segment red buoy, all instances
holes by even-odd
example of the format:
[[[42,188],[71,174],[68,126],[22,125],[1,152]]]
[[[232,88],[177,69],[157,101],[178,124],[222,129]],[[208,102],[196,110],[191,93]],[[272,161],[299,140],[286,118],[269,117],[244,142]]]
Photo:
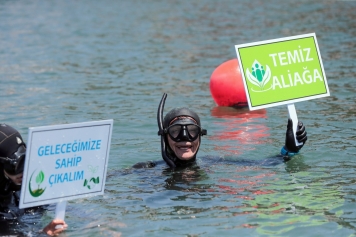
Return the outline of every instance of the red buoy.
[[[247,106],[247,99],[240,70],[239,64],[237,59],[232,59],[225,62],[218,66],[213,72],[210,79],[210,91],[213,98],[217,105],[221,106],[238,107],[243,107]]]

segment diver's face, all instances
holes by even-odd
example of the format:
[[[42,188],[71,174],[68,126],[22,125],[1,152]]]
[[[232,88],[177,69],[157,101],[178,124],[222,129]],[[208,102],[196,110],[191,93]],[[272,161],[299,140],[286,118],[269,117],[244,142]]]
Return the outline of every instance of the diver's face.
[[[12,180],[13,183],[17,185],[21,185],[22,183],[23,173],[18,174],[14,175],[12,175],[8,174],[4,169],[4,172],[5,176],[9,178],[11,180]]]
[[[192,159],[197,152],[198,149],[200,144],[199,139],[197,139],[193,141],[183,141],[177,142],[173,141],[168,135],[168,142],[170,147],[175,154],[177,158],[181,159],[182,160],[188,160]]]

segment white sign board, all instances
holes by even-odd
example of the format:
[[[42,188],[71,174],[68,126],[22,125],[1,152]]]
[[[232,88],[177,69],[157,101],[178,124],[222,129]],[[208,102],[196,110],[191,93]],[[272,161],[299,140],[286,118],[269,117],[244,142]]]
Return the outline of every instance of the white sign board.
[[[59,202],[74,199],[103,194],[104,192],[106,175],[109,156],[113,122],[113,120],[103,120],[90,122],[29,128],[28,140],[24,170],[20,204],[20,208],[23,208]]]

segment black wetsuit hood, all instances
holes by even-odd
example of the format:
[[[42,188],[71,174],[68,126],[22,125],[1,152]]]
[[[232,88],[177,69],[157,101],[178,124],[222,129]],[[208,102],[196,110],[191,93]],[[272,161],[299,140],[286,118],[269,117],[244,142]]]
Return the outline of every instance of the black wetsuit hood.
[[[22,137],[18,131],[12,127],[6,124],[0,124],[0,169],[3,170],[5,169],[9,174],[18,174],[23,172],[24,160],[25,162],[26,145],[23,140]]]
[[[15,191],[20,190],[21,186],[13,184],[11,180],[5,177],[4,170],[9,164],[12,160],[13,154],[18,151],[19,147],[22,146],[26,147],[21,135],[17,130],[10,126],[6,124],[0,124],[0,196],[11,191]],[[23,167],[19,167],[22,173]]]
[[[170,147],[167,139],[168,136],[165,131],[169,126],[171,121],[175,118],[182,116],[189,117],[193,118],[198,126],[201,126],[200,119],[198,115],[193,111],[188,108],[183,107],[181,108],[175,108],[170,111],[166,115],[163,120],[163,114],[164,106],[167,95],[168,94],[164,93],[158,108],[157,116],[158,126],[159,128],[158,135],[161,135],[161,149],[162,157],[165,161],[171,168],[187,166],[195,162],[196,158],[196,154],[198,153],[199,147],[197,150],[193,158],[186,161],[178,159],[175,154]],[[201,135],[206,135],[206,130],[202,128],[202,132],[199,136],[199,146],[201,139]]]
[[[9,157],[18,150],[18,148],[22,145],[26,146],[25,145],[23,141],[22,137],[18,131],[12,127],[6,124],[0,124],[0,157]]]
[[[15,220],[17,217],[16,213],[19,209],[17,208],[18,204],[19,196],[15,191],[19,191],[21,189],[21,185],[16,185],[9,179],[5,176],[4,171],[4,167],[6,167],[11,160],[11,158],[15,152],[17,152],[20,146],[26,147],[21,135],[17,130],[10,126],[5,124],[0,124],[0,180],[0,222],[3,221]]]

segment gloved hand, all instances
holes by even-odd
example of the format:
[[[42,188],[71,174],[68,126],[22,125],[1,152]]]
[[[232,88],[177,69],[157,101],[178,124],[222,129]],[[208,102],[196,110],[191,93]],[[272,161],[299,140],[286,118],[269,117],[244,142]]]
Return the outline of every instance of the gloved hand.
[[[297,140],[301,143],[303,143],[302,145],[296,146],[293,131],[293,123],[292,119],[289,118],[287,127],[285,143],[285,148],[288,152],[297,153],[303,146],[307,140],[307,133],[305,129],[305,127],[301,121],[298,122],[297,130],[296,132],[296,136]]]

